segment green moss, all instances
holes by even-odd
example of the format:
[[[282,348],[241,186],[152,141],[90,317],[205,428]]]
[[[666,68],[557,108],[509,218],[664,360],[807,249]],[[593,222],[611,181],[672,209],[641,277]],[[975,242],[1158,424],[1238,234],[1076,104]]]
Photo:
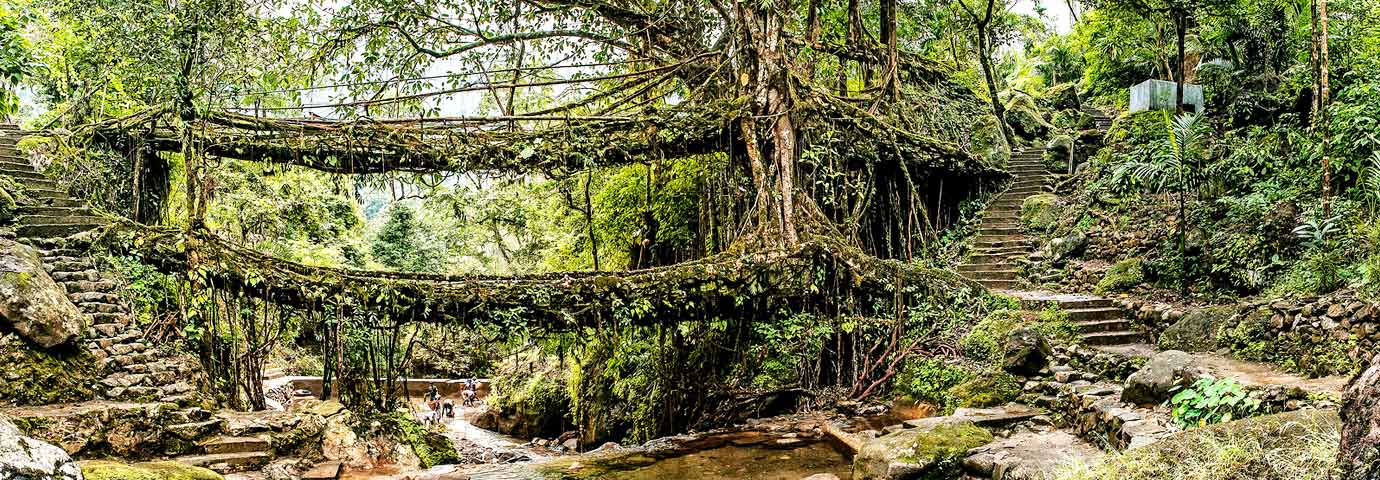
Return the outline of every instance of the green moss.
[[[1074,466],[1058,476],[1059,480],[1319,480],[1335,478],[1335,463],[1340,436],[1340,423],[1335,410],[1304,410],[1275,415],[1256,417],[1180,432],[1150,445],[1110,457],[1102,464]]]
[[[1191,352],[1199,352],[1216,350],[1218,334],[1222,327],[1233,314],[1233,309],[1226,307],[1215,307],[1192,311],[1169,327],[1159,336],[1158,345],[1161,350],[1181,350]]]
[[[1052,194],[1037,194],[1026,198],[1023,202],[1020,214],[1020,218],[1022,225],[1029,229],[1044,231],[1051,229],[1059,219],[1057,207],[1058,197]]]
[[[989,443],[994,440],[992,434],[970,422],[964,422],[953,424],[939,425],[924,434],[916,436],[908,446],[913,453],[905,458],[910,459],[952,459],[963,455],[969,450]]]
[[[957,407],[976,408],[983,408],[1001,405],[1011,402],[1021,393],[1021,386],[1013,375],[997,370],[982,373],[961,384],[955,386],[949,390],[949,396],[953,398]]]
[[[133,464],[125,464],[111,461],[98,460],[80,462],[81,468],[84,478],[88,480],[223,480],[222,476],[206,468],[190,466],[171,461],[164,461]]]
[[[1119,261],[1110,267],[1096,286],[1095,292],[1101,294],[1128,290],[1144,282],[1143,263],[1138,257]]]
[[[965,356],[981,363],[993,363],[999,361],[1005,353],[1005,341],[1011,332],[1021,327],[1030,327],[1046,338],[1063,344],[1076,343],[1079,339],[1076,328],[1068,319],[1067,313],[1052,305],[1037,313],[1028,315],[1016,309],[1001,309],[993,311],[976,324],[959,343]]]
[[[438,433],[429,431],[409,414],[405,412],[395,412],[391,418],[401,432],[404,441],[411,446],[420,461],[422,468],[429,468],[437,465],[454,464],[459,461],[459,455],[453,443],[446,437]]]
[[[0,399],[17,405],[36,405],[84,401],[95,397],[96,393],[92,388],[100,378],[95,359],[85,349],[73,352],[40,350],[14,336],[8,336],[0,340],[0,362],[6,366],[5,375],[0,376]]]

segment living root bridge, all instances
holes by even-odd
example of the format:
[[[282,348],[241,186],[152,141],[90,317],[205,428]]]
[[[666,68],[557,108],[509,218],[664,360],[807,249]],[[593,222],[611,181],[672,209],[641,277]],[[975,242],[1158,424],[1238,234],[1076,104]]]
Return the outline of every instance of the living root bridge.
[[[224,240],[205,230],[194,231],[185,242],[183,233],[125,222],[106,231],[106,240],[137,251],[150,263],[169,273],[187,273],[189,258],[197,258],[194,270],[207,285],[235,290],[281,305],[304,309],[339,306],[361,312],[384,314],[396,319],[561,331],[613,325],[655,325],[682,319],[698,319],[706,309],[725,313],[749,307],[754,299],[777,298],[811,311],[850,315],[886,315],[891,312],[868,312],[873,300],[916,296],[945,298],[960,290],[979,291],[982,286],[951,273],[868,256],[854,248],[818,238],[810,239],[794,249],[720,255],[666,267],[622,272],[570,272],[514,276],[464,276],[368,271],[310,266],[281,260]]]
[[[192,129],[196,146],[209,155],[240,160],[302,166],[329,173],[350,174],[457,172],[483,172],[509,174],[576,172],[590,167],[635,164],[654,158],[678,158],[726,151],[737,134],[732,119],[742,115],[744,106],[730,101],[711,104],[645,111],[635,116],[537,116],[330,120],[267,118],[226,111],[201,112],[192,121],[204,123]],[[156,151],[181,152],[183,139],[173,125],[173,108],[164,106],[96,124],[77,131],[78,136],[109,144],[145,145]]]

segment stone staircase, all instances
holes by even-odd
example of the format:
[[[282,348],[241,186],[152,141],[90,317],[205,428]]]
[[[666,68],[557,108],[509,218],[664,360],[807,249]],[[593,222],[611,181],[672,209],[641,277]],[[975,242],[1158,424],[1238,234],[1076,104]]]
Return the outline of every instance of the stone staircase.
[[[1111,299],[1088,295],[1067,295],[1051,292],[1019,290],[1017,266],[1034,248],[1034,240],[1026,236],[1019,222],[1021,208],[1026,198],[1044,192],[1055,176],[1044,164],[1044,148],[1033,147],[1020,150],[1012,156],[1008,169],[1014,177],[1012,185],[987,204],[974,244],[974,251],[958,269],[960,273],[992,289],[1018,297],[1027,310],[1038,310],[1052,303],[1068,314],[1069,319],[1078,329],[1085,345],[1099,346],[1132,344],[1143,342],[1146,338]],[[1112,124],[1112,118],[1102,111],[1086,107],[1082,110],[1093,116],[1096,127],[1104,131]]]
[[[54,281],[65,288],[74,304],[90,317],[92,327],[84,339],[84,348],[99,365],[104,377],[94,389],[107,399],[129,401],[168,401],[187,404],[193,401],[200,372],[194,359],[175,355],[148,343],[141,328],[133,322],[129,308],[117,294],[117,284],[104,277],[98,269],[95,260],[86,255],[84,241],[70,237],[102,225],[105,221],[92,213],[83,201],[71,197],[54,180],[39,173],[16,147],[16,143],[23,134],[14,124],[0,124],[0,175],[12,177],[32,203],[19,206],[14,231],[18,241],[40,250],[45,266]]]
[[[273,457],[269,439],[259,436],[221,436],[199,444],[201,453],[176,457],[172,459],[182,464],[205,467],[222,474],[255,470],[261,468],[270,462]]]
[[[965,263],[959,266],[959,272],[991,289],[1004,290],[1017,286],[1017,263],[1029,254],[1034,244],[1024,233],[1019,220],[1021,207],[1027,197],[1043,192],[1053,176],[1043,164],[1044,148],[1026,148],[1014,154],[1008,166],[1015,182],[987,205],[974,244],[974,250]]]

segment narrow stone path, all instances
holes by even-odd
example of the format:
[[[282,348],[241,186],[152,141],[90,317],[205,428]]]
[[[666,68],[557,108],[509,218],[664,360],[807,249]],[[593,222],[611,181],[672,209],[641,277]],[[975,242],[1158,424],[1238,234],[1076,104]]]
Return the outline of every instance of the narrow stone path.
[[[1021,208],[1028,197],[1048,191],[1049,183],[1058,176],[1048,170],[1043,160],[1045,148],[1031,147],[1015,152],[1008,167],[1014,178],[1012,185],[989,203],[983,213],[973,252],[959,269],[961,273],[991,289],[1020,299],[1025,309],[1038,310],[1055,303],[1077,327],[1085,345],[1126,345],[1144,341],[1144,336],[1109,298],[1090,295],[1071,295],[1039,290],[1022,290],[1017,267],[1029,254],[1036,241],[1026,235],[1020,223]],[[1111,125],[1112,117],[1093,109],[1084,109],[1093,116],[1096,127],[1104,131]]]

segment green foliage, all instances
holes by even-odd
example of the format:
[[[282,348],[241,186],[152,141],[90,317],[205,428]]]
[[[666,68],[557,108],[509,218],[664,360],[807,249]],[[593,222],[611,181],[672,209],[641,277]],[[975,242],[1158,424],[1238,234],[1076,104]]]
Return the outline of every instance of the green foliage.
[[[1247,393],[1242,385],[1230,378],[1216,379],[1208,377],[1197,380],[1194,384],[1177,392],[1167,401],[1173,419],[1180,426],[1186,428],[1230,421],[1237,418],[1244,418],[1261,414],[1261,400]]]
[[[901,372],[897,375],[894,388],[897,394],[909,399],[934,405],[944,411],[950,411],[954,408],[959,407],[962,402],[951,394],[951,389],[972,379],[974,375],[970,368],[959,363],[930,358],[922,358],[907,362]]]
[[[38,67],[33,57],[29,43],[22,35],[20,16],[7,5],[0,5],[0,116],[12,116],[19,111],[19,97],[16,91],[21,81],[34,74]]]
[[[1099,294],[1124,291],[1144,283],[1143,262],[1140,258],[1132,258],[1119,261],[1108,268],[1103,277],[1095,287],[1095,291]]]
[[[1068,318],[1068,314],[1053,304],[1034,315],[1027,315],[1018,309],[997,309],[988,314],[974,326],[960,342],[960,346],[965,356],[978,362],[988,364],[999,362],[1005,353],[1005,342],[1008,335],[1019,328],[1028,327],[1053,342],[1064,343],[1076,343],[1078,338],[1076,327]]]
[[[1340,422],[1334,409],[1315,409],[1257,417],[1190,430],[1161,440],[1142,448],[1132,449],[1108,457],[1104,463],[1072,466],[1056,476],[1057,480],[1326,480],[1338,478],[1335,470],[1340,434]]]
[[[393,270],[423,272],[437,272],[441,270],[442,252],[432,245],[427,233],[417,220],[415,211],[411,206],[400,203],[389,208],[386,221],[379,229],[371,244],[371,249],[374,259]]]
[[[1013,375],[999,370],[991,370],[978,373],[968,380],[952,387],[946,392],[948,397],[952,402],[952,407],[984,408],[1002,405],[1014,401],[1021,392],[1021,385]]]

